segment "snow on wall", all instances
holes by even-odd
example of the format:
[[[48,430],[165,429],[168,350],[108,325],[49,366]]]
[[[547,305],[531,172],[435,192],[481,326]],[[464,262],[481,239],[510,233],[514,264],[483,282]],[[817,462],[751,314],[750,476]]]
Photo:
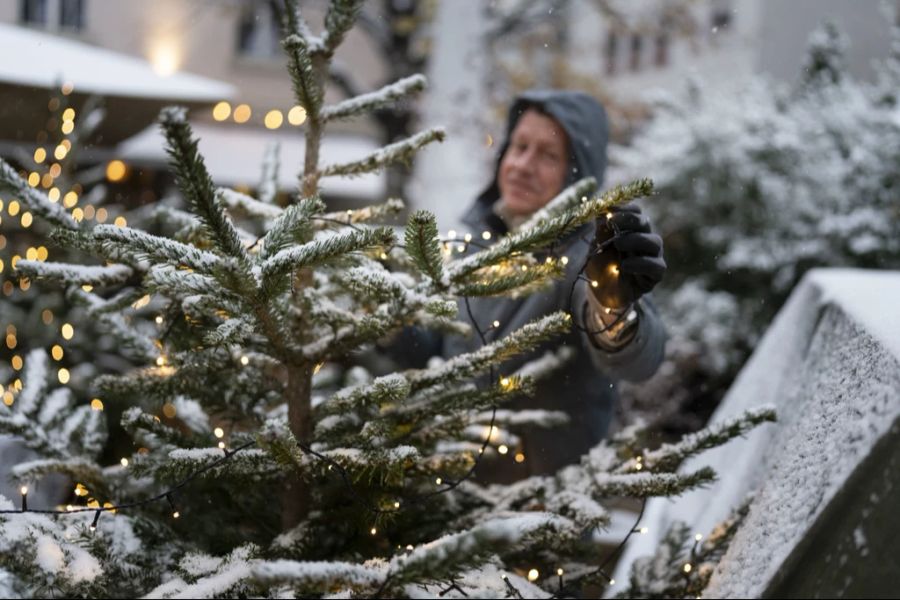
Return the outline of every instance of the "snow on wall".
[[[817,269],[809,272],[795,289],[712,418],[715,423],[759,404],[772,403],[777,407],[779,422],[758,428],[747,437],[705,453],[682,468],[689,471],[708,464],[719,473],[719,481],[705,489],[694,491],[676,500],[651,500],[642,524],[650,529],[647,535],[633,537],[613,577],[624,582],[633,559],[651,553],[670,523],[679,519],[705,535],[751,492],[757,493],[748,516],[704,594],[709,597],[759,597],[800,540],[869,451],[900,416],[900,310],[900,272],[841,269]]]

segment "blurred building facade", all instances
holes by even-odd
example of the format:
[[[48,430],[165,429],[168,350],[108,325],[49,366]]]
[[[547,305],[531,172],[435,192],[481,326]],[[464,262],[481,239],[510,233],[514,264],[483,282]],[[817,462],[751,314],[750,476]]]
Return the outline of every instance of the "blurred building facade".
[[[646,115],[643,101],[650,91],[678,92],[694,76],[710,85],[727,84],[749,74],[762,73],[787,83],[798,79],[809,34],[824,21],[834,22],[850,41],[845,58],[851,74],[864,80],[873,78],[872,61],[889,53],[892,26],[900,25],[900,1],[864,0],[855,3],[838,0],[799,0],[791,2],[772,0],[684,0],[628,2],[620,0],[572,0],[547,3],[547,11],[522,35],[492,42],[499,75],[493,84],[497,103],[526,87],[562,86],[584,89],[603,99],[622,124]]]
[[[244,176],[248,169],[235,171],[235,167],[261,163],[264,141],[278,143],[285,159],[299,164],[282,164],[282,181],[289,189],[302,165],[303,127],[305,116],[296,104],[279,36],[283,2],[272,0],[160,0],[152,3],[135,0],[17,0],[0,3],[0,22],[146,61],[159,78],[172,78],[188,73],[231,85],[232,91],[202,106],[192,106],[191,117],[198,134],[220,147],[225,140],[233,158],[220,164],[213,158],[208,167],[219,184],[253,188],[257,179]],[[390,70],[383,51],[365,28],[354,28],[337,52],[336,59],[352,76],[355,89],[367,92],[382,85]],[[330,128],[337,149],[323,148],[323,161],[359,158],[379,146],[378,125],[368,118],[336,123]],[[161,140],[149,118],[146,131],[124,144],[116,157],[145,168],[163,167],[166,159]],[[380,176],[349,183],[349,187],[339,185],[332,191],[341,196],[360,196],[369,201],[383,195],[384,177]],[[326,3],[301,0],[301,6],[314,31],[321,29]],[[326,102],[334,102],[346,96],[346,90],[333,83],[328,86]],[[124,118],[122,114],[107,114],[108,119]]]

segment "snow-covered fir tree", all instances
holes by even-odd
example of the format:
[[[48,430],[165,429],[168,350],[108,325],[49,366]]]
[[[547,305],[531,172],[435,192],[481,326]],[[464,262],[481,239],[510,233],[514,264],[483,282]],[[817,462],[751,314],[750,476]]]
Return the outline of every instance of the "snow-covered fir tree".
[[[551,355],[512,373],[501,372],[504,363],[573,327],[568,312],[550,314],[472,352],[430,366],[374,378],[352,368],[348,385],[337,384],[329,365],[405,326],[459,331],[456,297],[531,292],[572,266],[551,256],[538,262],[532,252],[652,189],[645,179],[597,195],[596,182],[586,179],[565,190],[523,228],[485,249],[448,261],[432,214],[413,212],[402,234],[377,222],[402,208],[400,201],[332,214],[317,195],[319,178],[359,174],[404,160],[422,146],[443,137],[441,129],[424,131],[350,164],[321,165],[318,151],[327,123],[367,113],[422,89],[426,81],[418,75],[335,105],[324,104],[323,83],[329,60],[354,21],[360,1],[335,0],[327,12],[323,35],[315,36],[289,1],[284,42],[296,99],[307,112],[306,153],[297,193],[285,207],[273,202],[277,155],[269,154],[258,198],[213,186],[184,110],[168,108],[159,116],[177,182],[189,211],[162,207],[179,229],[169,237],[126,226],[81,222],[1,162],[0,186],[53,229],[53,241],[86,257],[80,263],[19,259],[16,274],[65,286],[69,300],[85,307],[135,369],[94,378],[90,396],[122,410],[121,423],[108,423],[106,411],[60,386],[43,349],[31,350],[10,405],[0,406],[0,431],[18,436],[39,458],[12,467],[20,495],[0,500],[0,591],[4,596],[201,597],[233,596],[544,597],[574,595],[584,584],[609,582],[590,533],[610,522],[602,501],[609,497],[673,495],[713,480],[713,471],[678,472],[684,460],[775,417],[766,407],[663,447],[647,451],[640,427],[629,428],[554,475],[532,477],[510,485],[480,486],[471,479],[474,468],[521,424],[563,422],[566,415],[545,411],[513,412],[501,406],[529,389],[558,362]],[[51,472],[68,476],[72,493],[68,506],[37,506],[28,493]],[[121,425],[134,441],[134,452],[111,460],[102,458],[108,429]],[[151,331],[134,318],[134,300],[151,295],[162,308]]]
[[[654,117],[629,145],[610,153],[617,162],[615,180],[651,171],[659,197],[647,207],[665,240],[669,272],[656,293],[668,327],[667,359],[655,377],[639,386],[624,385],[623,393],[634,405],[658,414],[660,395],[671,400],[660,419],[685,430],[703,425],[702,419],[683,420],[688,414],[709,414],[792,289],[807,270],[820,266],[897,268],[900,264],[900,125],[896,92],[900,67],[900,35],[894,27],[894,51],[879,64],[876,84],[856,81],[844,67],[843,49],[848,42],[833,25],[823,25],[811,34],[799,84],[788,88],[759,75],[719,88],[694,80],[681,95],[658,101]]]

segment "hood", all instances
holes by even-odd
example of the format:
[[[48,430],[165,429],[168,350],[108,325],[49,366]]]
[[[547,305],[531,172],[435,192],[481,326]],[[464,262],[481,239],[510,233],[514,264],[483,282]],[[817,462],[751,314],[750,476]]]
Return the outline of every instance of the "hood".
[[[486,225],[498,233],[506,233],[506,227],[492,211],[493,204],[500,197],[498,175],[500,163],[508,147],[511,134],[521,116],[529,107],[536,106],[559,122],[568,135],[570,146],[570,167],[564,187],[588,176],[593,176],[602,187],[607,159],[606,153],[609,134],[609,127],[605,110],[595,98],[583,92],[558,90],[530,90],[519,95],[512,104],[508,114],[505,138],[498,152],[492,181],[478,197],[473,205],[461,220],[474,229]]]

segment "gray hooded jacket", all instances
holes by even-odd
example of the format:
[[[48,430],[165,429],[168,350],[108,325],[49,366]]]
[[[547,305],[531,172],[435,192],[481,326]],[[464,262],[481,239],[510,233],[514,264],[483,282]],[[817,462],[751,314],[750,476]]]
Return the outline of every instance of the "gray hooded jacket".
[[[595,343],[590,335],[575,329],[532,353],[505,363],[496,375],[511,374],[524,364],[564,345],[572,350],[573,357],[552,375],[538,383],[536,396],[519,400],[502,408],[565,411],[571,419],[569,424],[547,429],[533,427],[523,433],[521,447],[513,448],[506,456],[482,461],[475,473],[480,482],[509,482],[532,475],[552,473],[562,466],[573,463],[606,435],[617,399],[615,380],[639,381],[652,375],[662,361],[665,336],[657,311],[648,299],[642,297],[637,306],[639,322],[635,336],[625,347],[609,353]],[[535,107],[554,118],[566,131],[570,141],[570,171],[566,185],[590,175],[602,183],[605,169],[608,123],[604,109],[591,97],[584,93],[552,90],[527,92],[518,97],[510,109],[505,140],[499,151],[494,179],[462,219],[476,240],[487,229],[495,241],[508,232],[506,224],[492,210],[499,197],[497,170],[517,121],[528,108]],[[582,327],[587,309],[585,282],[576,280],[586,260],[594,228],[588,225],[565,238],[554,249],[555,254],[568,257],[566,276],[547,290],[523,298],[490,297],[469,298],[469,307],[479,327],[486,331],[487,343],[504,336],[531,321],[558,310],[567,310]],[[430,355],[438,353],[447,358],[478,349],[482,340],[475,334],[467,338],[448,336],[430,348],[408,346],[409,350]],[[469,321],[469,313],[464,302],[460,299],[460,318]],[[526,458],[517,463],[514,458],[520,451]],[[499,328],[489,328],[494,321],[499,321]]]

